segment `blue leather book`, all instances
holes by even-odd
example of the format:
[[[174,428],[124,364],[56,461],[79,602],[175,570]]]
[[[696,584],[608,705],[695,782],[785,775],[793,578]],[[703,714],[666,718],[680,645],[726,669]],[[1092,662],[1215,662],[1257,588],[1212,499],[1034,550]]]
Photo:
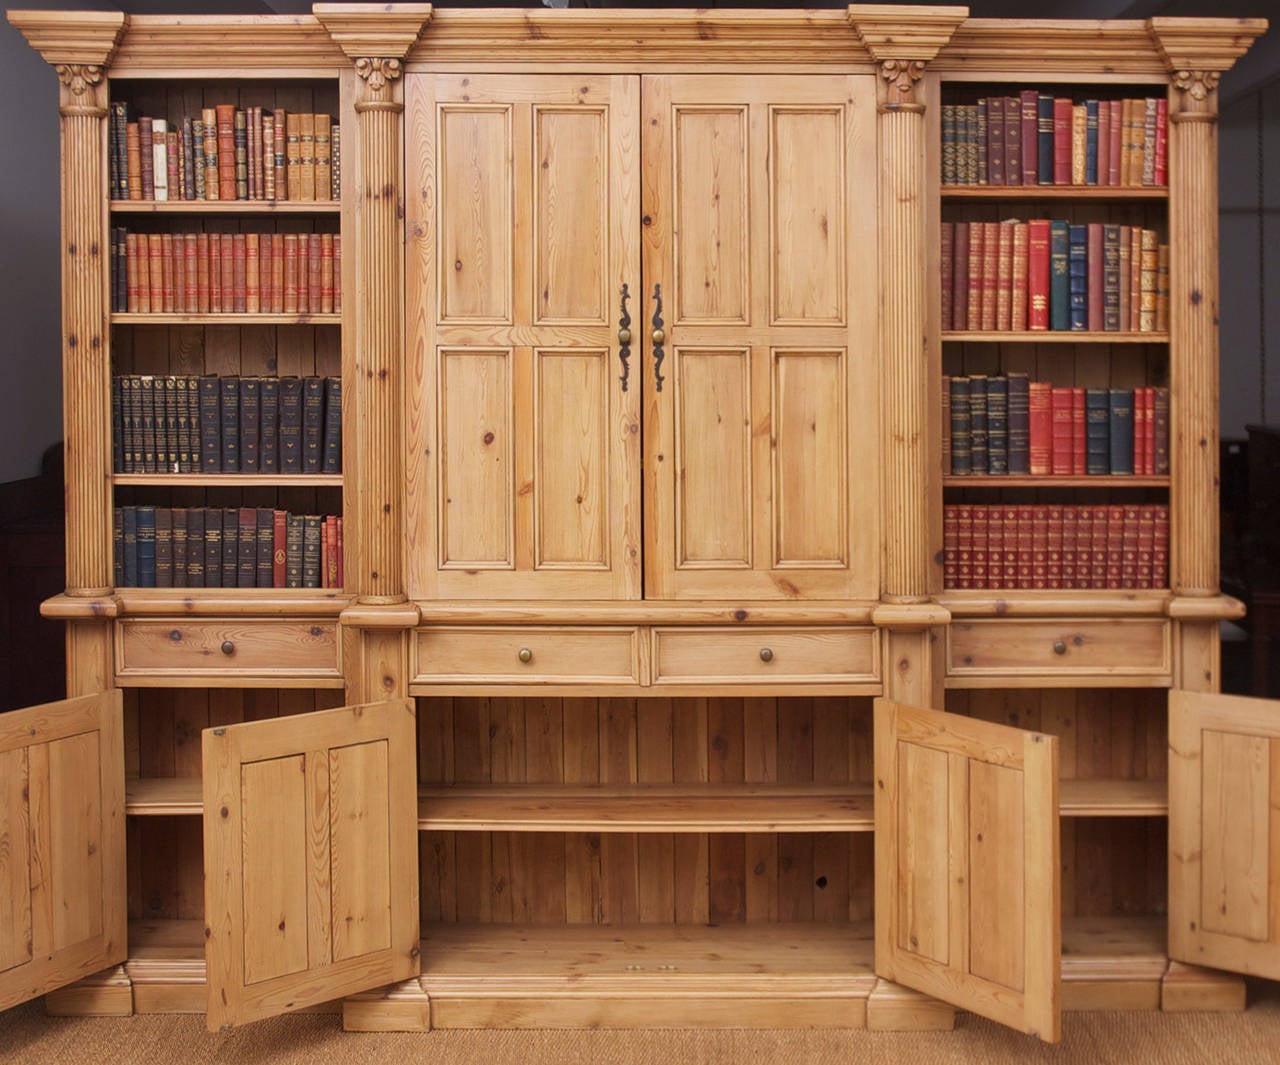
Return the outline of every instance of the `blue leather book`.
[[[156,587],[156,538],[155,507],[148,505],[136,507],[137,569],[137,587]]]
[[[1050,330],[1068,330],[1070,326],[1070,292],[1068,270],[1069,248],[1069,225],[1066,221],[1054,220],[1050,224]]]
[[[1088,331],[1088,286],[1087,225],[1070,225],[1069,230],[1069,282],[1070,330],[1075,331]]]
[[[137,507],[133,506],[124,506],[122,512],[122,587],[138,587],[138,581]]]
[[[1134,430],[1133,407],[1133,393],[1131,389],[1110,389],[1109,395],[1110,474],[1133,474],[1133,438]]]
[[[987,379],[987,452],[988,456],[987,473],[994,475],[1003,475],[1009,473],[1008,454],[1008,379],[1003,376],[992,376]]]
[[[1110,473],[1110,404],[1108,388],[1087,388],[1086,393],[1086,474],[1091,475],[1106,475]]]
[[[1051,95],[1039,94],[1037,105],[1038,185],[1054,185],[1054,99]]]
[[[1099,184],[1098,175],[1098,136],[1099,102],[1095,100],[1086,100],[1086,168],[1085,181],[1087,185],[1095,185]]]
[[[971,375],[969,379],[970,383],[970,442],[971,466],[974,474],[986,474],[988,467],[987,375]]]
[[[1008,472],[1013,475],[1026,475],[1030,473],[1029,458],[1030,433],[1029,428],[1029,379],[1026,373],[1011,372],[1007,375],[1008,443]]]
[[[968,377],[953,377],[950,381],[951,457],[951,468],[949,472],[955,475],[967,475],[971,473],[970,392],[970,383]]]

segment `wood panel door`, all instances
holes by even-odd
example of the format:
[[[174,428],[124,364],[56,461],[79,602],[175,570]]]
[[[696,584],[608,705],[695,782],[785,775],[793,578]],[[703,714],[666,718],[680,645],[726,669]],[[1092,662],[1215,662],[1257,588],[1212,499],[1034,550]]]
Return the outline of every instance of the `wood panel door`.
[[[1061,920],[1057,737],[877,699],[875,706],[875,804],[876,972],[881,976],[1051,1042],[1060,1038]]]
[[[402,699],[205,730],[202,734],[206,916],[207,1024],[213,1031],[418,976],[419,942],[414,702]]]
[[[1280,707],[1272,700],[1175,690],[1169,692],[1169,954],[1174,960],[1280,980]]]
[[[0,714],[0,1011],[123,961],[127,955],[123,723],[121,691],[113,690]]]
[[[622,599],[640,596],[640,437],[638,357],[624,365],[619,337],[624,285],[634,317],[640,300],[638,82],[635,76],[441,75],[408,76],[406,301],[409,347],[409,589],[411,597]]]
[[[646,300],[638,331],[645,351],[645,589],[650,598],[876,598],[878,594],[879,401],[877,367],[877,259],[874,83],[869,77],[682,75],[642,78],[643,246]],[[664,343],[653,344],[658,294]]]

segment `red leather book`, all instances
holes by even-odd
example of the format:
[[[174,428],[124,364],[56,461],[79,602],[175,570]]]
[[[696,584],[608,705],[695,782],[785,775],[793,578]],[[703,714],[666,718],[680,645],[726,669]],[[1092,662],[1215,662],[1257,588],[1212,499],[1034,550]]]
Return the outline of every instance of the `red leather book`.
[[[955,224],[953,276],[952,315],[949,324],[944,318],[944,328],[955,330],[968,330],[969,297],[970,226],[966,221]]]
[[[1063,520],[1062,505],[1047,505],[1046,535],[1047,539],[1046,554],[1046,587],[1056,589],[1063,587]]]
[[[986,589],[988,585],[987,561],[988,557],[988,512],[986,506],[974,505],[972,509],[972,526],[971,587],[975,589]]]
[[[1104,587],[1108,589],[1117,589],[1123,587],[1122,578],[1122,554],[1125,507],[1113,504],[1106,507],[1105,563],[1106,581]]]
[[[972,588],[972,562],[973,542],[972,505],[961,504],[956,507],[957,531],[957,556],[956,587],[963,589]]]
[[[235,297],[235,234],[224,234],[221,241],[221,276],[223,309],[224,313],[231,313],[236,310]]]
[[[1121,185],[1124,133],[1123,101],[1119,100],[1108,101],[1110,116],[1108,174],[1107,185],[1116,186]]]
[[[216,105],[218,180],[218,199],[233,201],[237,199],[236,184],[236,152],[234,128],[235,105]]]
[[[1050,221],[1046,219],[1033,219],[1028,224],[1027,280],[1028,290],[1028,304],[1027,320],[1029,330],[1049,330],[1050,258]]]
[[[194,233],[187,233],[184,238],[183,247],[185,262],[184,270],[185,288],[185,308],[188,313],[199,313],[199,266],[198,235]]]
[[[1133,473],[1140,476],[1146,473],[1143,450],[1145,446],[1144,411],[1145,397],[1143,387],[1134,387],[1133,392]]]
[[[273,513],[272,588],[286,588],[287,532],[287,511],[276,508]]]
[[[261,308],[260,295],[260,233],[245,234],[245,312],[250,313],[259,313]]]
[[[1039,590],[1048,588],[1048,506],[1040,504],[1031,506],[1032,570],[1031,588]]]
[[[1076,556],[1075,563],[1075,589],[1088,589],[1092,587],[1092,547],[1093,507],[1088,505],[1079,505],[1077,513],[1077,529],[1075,543]]]
[[[1068,387],[1054,387],[1051,392],[1051,471],[1054,476],[1071,476],[1073,468],[1073,419],[1072,408],[1073,402],[1072,389]]]
[[[1072,589],[1077,588],[1076,579],[1077,541],[1078,529],[1078,506],[1069,504],[1061,507],[1060,578],[1059,588]]]
[[[941,223],[940,245],[941,329],[946,330],[952,329],[954,290],[954,247],[955,223],[945,221]],[[329,250],[330,258],[329,266],[330,276],[330,304],[332,299],[332,247],[330,238]]]
[[[968,269],[967,274],[968,281],[966,327],[969,331],[976,331],[981,328],[982,306],[983,298],[982,275],[986,227],[981,221],[968,224],[969,242]]]
[[[1100,332],[1104,330],[1103,270],[1103,224],[1090,222],[1087,226],[1087,321],[1089,330]]]
[[[145,234],[138,234],[136,264],[138,307],[139,313],[150,313],[152,309],[151,302],[150,255],[149,237]]]
[[[1071,185],[1073,105],[1069,98],[1054,98],[1054,185]]]
[[[1123,518],[1121,552],[1121,587],[1130,589],[1139,587],[1138,568],[1139,507],[1135,504],[1126,504],[1123,508]]]
[[[1097,185],[1105,186],[1109,184],[1110,142],[1110,110],[1109,101],[1101,100],[1098,107],[1097,150]]]
[[[1021,154],[1021,181],[1023,185],[1033,186],[1038,184],[1038,94],[1036,90],[1022,90],[1020,94]]]
[[[1084,387],[1071,387],[1072,430],[1071,471],[1072,476],[1084,476],[1087,471],[1086,406],[1086,393]]]
[[[326,233],[321,235],[321,282],[320,286],[321,296],[321,313],[332,313],[334,305],[335,282],[333,248],[333,234]],[[948,291],[949,286],[944,286],[944,292]]]
[[[1000,505],[993,505],[986,508],[987,529],[986,534],[987,549],[986,558],[986,587],[990,589],[999,589],[1007,587],[1004,574],[1005,561],[1004,507]]]
[[[1143,505],[1138,508],[1136,587],[1147,589],[1156,587],[1153,577],[1154,539],[1155,533],[1155,515],[1156,507],[1152,505]]]
[[[1092,559],[1090,585],[1091,589],[1105,589],[1107,585],[1108,514],[1108,507],[1104,505],[1095,505],[1092,509],[1093,516],[1091,524],[1091,555]]]
[[[1018,529],[1018,507],[1014,505],[1005,505],[1001,508],[1002,514],[1003,558],[1002,563],[1002,587],[1007,588],[1016,588],[1022,586],[1019,574]]]
[[[1154,185],[1163,186],[1167,184],[1167,141],[1168,103],[1166,98],[1160,97],[1157,101],[1155,152],[1154,169]]]
[[[1018,186],[1023,183],[1021,164],[1022,160],[1022,149],[1021,106],[1019,97],[1008,96],[1002,98],[1004,113],[1004,171],[1005,185]]]
[[[272,271],[271,290],[272,301],[271,306],[271,313],[283,313],[285,288],[284,275],[285,266],[284,257],[284,234],[271,234],[271,267]]]
[[[1053,435],[1052,388],[1049,382],[1031,381],[1029,385],[1029,473],[1034,476],[1047,476],[1053,472]]]
[[[943,585],[945,589],[958,588],[958,506],[953,504],[944,506],[943,523]]]
[[[326,565],[324,571],[324,587],[329,588],[339,587],[338,580],[339,562],[337,536],[338,520],[336,515],[328,515],[325,522],[325,542],[327,549]]]
[[[987,99],[987,184],[999,186],[1005,185],[1005,116],[1003,98],[991,97]]]
[[[1163,588],[1168,586],[1169,543],[1170,539],[1169,526],[1169,514],[1167,505],[1161,504],[1155,506],[1155,520],[1152,563],[1153,575],[1153,587]]]
[[[186,300],[187,289],[186,276],[186,234],[177,233],[172,235],[170,249],[172,257],[170,267],[174,293],[173,310],[177,313],[184,313],[188,311]]]
[[[233,301],[232,308],[235,313],[244,313],[246,308],[247,267],[246,240],[246,234],[234,234],[232,243],[233,247],[233,280],[232,285]]]
[[[344,546],[343,517],[339,515],[335,518],[337,554],[337,577],[334,587],[341,589],[345,587]]]
[[[317,314],[321,312],[322,306],[322,250],[321,235],[317,233],[311,233],[308,239],[308,280],[307,284],[308,292],[308,309],[310,313]]]
[[[147,236],[148,246],[150,309],[152,313],[162,313],[164,309],[164,252],[162,234],[150,234]]]
[[[309,313],[309,234],[298,234],[298,307],[299,313],[305,314]]]
[[[284,234],[284,286],[283,313],[296,315],[299,311],[299,287],[298,234]]]
[[[211,313],[223,313],[225,309],[223,300],[222,267],[223,244],[222,235],[211,232],[208,236],[209,242],[209,278],[210,304],[209,308]]]
[[[1028,223],[1018,221],[1013,223],[1011,312],[1010,328],[1013,332],[1027,331],[1028,292],[1028,240],[1029,230]]]
[[[1147,475],[1153,475],[1157,472],[1155,468],[1155,395],[1156,389],[1152,386],[1147,386],[1143,388],[1144,396],[1144,437],[1143,448],[1144,468]]]
[[[333,309],[335,314],[340,314],[342,309],[341,304],[341,297],[343,288],[342,274],[341,239],[340,234],[335,234],[333,239],[334,253],[334,275],[335,279],[334,294],[334,305]]]
[[[996,305],[994,329],[1008,332],[1012,327],[1013,269],[1013,238],[1017,220],[1009,220],[998,224]]]
[[[982,288],[980,328],[985,331],[994,331],[997,327],[997,304],[999,284],[999,254],[1000,224],[996,222],[983,222]]]
[[[1016,509],[1016,534],[1017,556],[1016,587],[1026,589],[1033,588],[1033,507],[1029,504],[1017,504]]]
[[[197,312],[203,314],[210,313],[210,243],[208,234],[202,233],[197,235],[196,244]]]
[[[260,235],[259,246],[259,292],[260,308],[263,313],[271,313],[273,305],[273,295],[272,291],[273,273],[272,253],[273,249],[272,234],[265,233]]]
[[[138,239],[138,235],[133,233],[127,233],[126,238],[126,306],[128,313],[139,313],[139,305]]]

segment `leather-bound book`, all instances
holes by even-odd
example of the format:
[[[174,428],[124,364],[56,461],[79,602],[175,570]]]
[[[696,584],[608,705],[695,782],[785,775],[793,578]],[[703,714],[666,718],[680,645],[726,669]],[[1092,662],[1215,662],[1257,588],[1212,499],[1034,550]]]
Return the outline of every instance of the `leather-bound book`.
[[[199,313],[199,246],[197,233],[186,233],[183,238],[182,245],[184,262],[183,279],[184,284],[183,295],[185,312],[192,314]]]
[[[944,186],[954,185],[958,184],[956,166],[956,123],[955,118],[958,105],[944,104],[942,108],[942,148],[941,181]]]
[[[326,562],[324,574],[324,588],[339,588],[339,551],[338,536],[339,518],[335,515],[328,515],[325,520],[325,552]]]
[[[119,588],[123,586],[123,555],[124,551],[123,542],[123,508],[114,506],[112,514],[113,583],[113,587]]]
[[[1107,185],[1118,186],[1122,184],[1123,159],[1124,155],[1124,109],[1122,100],[1110,100],[1109,103],[1110,119],[1108,171]]]
[[[957,560],[958,551],[957,532],[957,506],[953,504],[944,505],[943,522],[943,589],[953,589],[957,587]]]
[[[989,185],[989,163],[988,152],[989,134],[988,123],[989,119],[986,99],[981,99],[976,103],[975,114],[976,118],[974,144],[975,148],[975,160],[976,184],[984,186]]]
[[[271,235],[271,301],[270,312],[278,314],[284,312],[285,292],[285,250],[284,235],[277,233]]]
[[[1123,515],[1121,549],[1121,564],[1120,587],[1128,589],[1140,587],[1138,573],[1139,507],[1135,504],[1124,504]]]
[[[1117,331],[1121,328],[1120,313],[1120,237],[1121,228],[1117,225],[1107,224],[1102,226],[1102,324],[1104,331]]]
[[[337,201],[341,199],[341,126],[335,121],[331,127],[330,134],[331,140],[330,199]]]
[[[1157,99],[1148,96],[1143,101],[1142,184],[1149,187],[1155,185],[1155,170],[1157,139]]]
[[[126,199],[137,201],[143,199],[142,171],[141,133],[137,122],[127,123],[126,132],[126,168],[128,189]]]
[[[165,309],[165,287],[164,240],[162,234],[147,234],[149,275],[150,309],[151,313],[162,313]],[[138,253],[141,254],[141,246]]]
[[[113,473],[122,473],[131,472],[131,454],[126,461],[125,434],[125,383],[122,375],[113,375],[111,385],[111,409],[112,469]]]
[[[1099,100],[1086,100],[1085,105],[1085,119],[1086,123],[1085,138],[1084,184],[1094,186],[1098,185],[1098,129]]]
[[[970,331],[979,331],[982,326],[984,246],[987,225],[981,222],[973,222],[968,225],[969,244],[967,278],[968,282],[966,317],[966,328]]]
[[[139,505],[137,511],[138,587],[157,587],[157,577],[156,508],[151,505]]]
[[[1153,184],[1162,187],[1167,185],[1167,142],[1168,102],[1166,98],[1161,97],[1156,100],[1157,115],[1156,120],[1155,153],[1153,168]]]
[[[1053,471],[1053,432],[1052,387],[1049,382],[1031,381],[1029,387],[1029,473],[1034,476],[1049,476]]]
[[[993,475],[1004,475],[1009,472],[1008,459],[1008,379],[1002,375],[989,376],[986,382],[987,444],[988,459],[986,473]]]
[[[300,268],[299,263],[299,234],[284,234],[283,299],[283,311],[287,314],[296,314],[300,312],[299,283]]]
[[[331,139],[330,135],[331,119],[328,114],[314,114],[313,120],[314,168],[314,198],[318,200],[329,200],[331,196]]]
[[[952,316],[949,324],[944,318],[944,328],[958,331],[968,329],[970,224],[966,222],[960,222],[955,224],[952,306]],[[335,292],[341,292],[340,276]]]
[[[1006,185],[1005,174],[1005,117],[1003,97],[990,97],[985,101],[987,118],[987,183],[996,186]]]
[[[218,199],[226,201],[233,201],[237,199],[236,177],[236,146],[235,125],[236,109],[233,104],[216,105]]]
[[[125,414],[126,449],[129,456],[129,472],[141,473],[146,472],[143,424],[144,411],[143,392],[143,383],[140,375],[129,375],[126,381]]]
[[[1029,330],[1035,331],[1048,330],[1050,325],[1051,269],[1051,221],[1046,219],[1034,219],[1028,222],[1027,279],[1028,298],[1027,303],[1027,325]]]
[[[1156,314],[1155,327],[1157,332],[1163,333],[1169,331],[1170,309],[1169,269],[1170,252],[1168,244],[1160,244],[1157,251],[1156,306]]]
[[[1049,316],[1050,328],[1055,331],[1069,330],[1071,323],[1071,299],[1069,241],[1069,224],[1065,221],[1055,220],[1050,223],[1049,245],[1050,259],[1050,283]]]
[[[1107,514],[1106,527],[1106,582],[1104,586],[1108,589],[1118,589],[1124,587],[1123,580],[1122,557],[1125,507],[1113,504],[1106,507]]]
[[[187,393],[188,379],[186,375],[175,375],[174,378],[177,446],[177,472],[183,474],[195,472],[193,464],[192,429]]]
[[[1167,504],[1155,505],[1155,524],[1153,542],[1153,587],[1163,588],[1168,586],[1169,541],[1169,512]]]
[[[1052,453],[1051,468],[1053,476],[1071,476],[1073,465],[1072,389],[1068,387],[1054,387],[1051,394],[1052,430]]]
[[[968,475],[972,472],[971,459],[971,416],[970,383],[968,377],[949,378],[950,413],[949,422],[950,426],[951,458],[949,472],[954,475]]]
[[[199,377],[197,386],[199,407],[198,423],[199,471],[205,473],[217,473],[222,471],[220,435],[221,427],[220,402],[220,383],[217,375],[209,374]]]
[[[243,250],[243,234],[223,234],[221,238],[221,277],[223,313],[232,313],[243,310],[243,302],[237,303],[237,298],[243,299],[243,273],[237,274],[237,247]],[[239,261],[242,267],[243,261],[242,255]],[[241,286],[237,292],[237,280]]]
[[[1143,505],[1138,507],[1136,582],[1134,587],[1148,589],[1155,587],[1153,564],[1154,553],[1155,505]]]
[[[1109,389],[1109,429],[1110,451],[1110,473],[1114,475],[1124,475],[1133,474],[1133,398],[1132,389]]]
[[[1132,391],[1133,423],[1134,427],[1133,438],[1133,468],[1135,476],[1147,473],[1145,453],[1146,435],[1146,389],[1142,387],[1135,387]]]
[[[249,507],[238,508],[236,586],[240,588],[252,588],[257,586],[257,508]]]
[[[326,233],[320,235],[320,313],[333,313],[335,283],[333,245],[333,234]]]
[[[176,160],[172,160],[169,148],[170,128],[167,121],[153,118],[153,177],[156,202],[179,198],[176,177]]]
[[[159,472],[156,397],[152,376],[144,375],[139,378],[140,386],[141,436],[143,455],[143,461],[139,472],[152,473]],[[163,418],[162,407],[158,417]]]
[[[1016,332],[1026,331],[1028,327],[1028,282],[1029,226],[1027,222],[1015,221],[1013,225],[1011,299],[1011,312],[1009,328]]]
[[[1017,220],[1007,220],[997,225],[996,276],[996,292],[994,322],[994,328],[1001,331],[1009,331],[1012,327],[1013,271],[1013,239]]]
[[[973,505],[961,504],[956,507],[957,539],[957,551],[956,588],[967,589],[972,587],[973,527],[972,521]]]
[[[273,588],[274,556],[274,510],[270,508],[256,508],[255,586],[261,588]]]
[[[276,509],[272,511],[272,559],[271,588],[286,588],[287,550],[287,520],[288,516],[286,510]]]
[[[1077,559],[1078,509],[1076,505],[1067,504],[1061,507],[1061,562],[1060,583],[1056,586],[1065,589],[1074,589],[1078,586],[1076,582]]]
[[[127,233],[126,238],[126,311],[130,313],[140,313],[140,300],[138,262],[138,235],[133,233]]]
[[[259,310],[263,313],[272,313],[272,234],[264,233],[259,235],[257,251],[258,268],[257,279],[258,303]]]
[[[260,294],[260,233],[245,234],[245,312],[253,314],[259,313],[261,309]]]
[[[1087,388],[1086,393],[1086,475],[1106,475],[1110,474],[1109,393],[1106,388]]]
[[[1022,168],[1022,132],[1020,110],[1020,101],[1018,97],[1009,96],[1001,98],[1004,110],[1004,175],[1005,185],[1018,186],[1023,183]]]
[[[325,414],[322,450],[322,472],[335,474],[342,472],[342,379],[335,376],[324,378],[325,394]]]
[[[1104,226],[1100,223],[1089,223],[1086,227],[1086,261],[1087,283],[1086,287],[1087,321],[1087,330],[1100,332],[1104,330],[1104,268],[1105,260],[1103,243],[1104,239]]]
[[[194,125],[191,116],[184,116],[182,123],[181,134],[182,200],[197,200]]]
[[[207,200],[205,133],[205,125],[203,116],[198,118],[193,116],[191,120],[192,138],[191,160],[192,164],[192,199],[199,201]]]
[[[1110,154],[1110,136],[1111,114],[1110,101],[1103,100],[1098,102],[1097,131],[1097,155],[1096,170],[1097,178],[1096,183],[1102,187],[1110,184],[1109,172]]]
[[[261,142],[259,146],[259,156],[262,175],[262,199],[269,201],[276,201],[274,154],[274,115],[264,110],[261,116]]]
[[[233,112],[233,141],[235,191],[234,200],[249,200],[248,179],[248,138],[247,115],[245,109],[235,108]]]
[[[173,296],[172,304],[166,304],[166,310],[181,314],[186,312],[186,268],[185,235],[180,233],[165,235],[165,254],[167,259],[168,275]]]
[[[1152,448],[1153,474],[1162,476],[1169,474],[1169,412],[1170,402],[1168,387],[1158,386],[1153,389]]]
[[[1048,504],[1047,509],[1046,538],[1046,587],[1056,589],[1064,587],[1063,582],[1063,507],[1059,504]]]
[[[1084,103],[1071,105],[1071,185],[1081,186],[1086,184],[1087,113],[1087,109]]]
[[[158,472],[171,473],[180,473],[177,411],[176,378],[172,374],[154,378],[155,385],[162,390],[163,396],[157,394],[157,463],[160,468]],[[161,434],[161,411],[163,411],[163,434]]]
[[[124,587],[139,587],[139,565],[137,531],[137,507],[125,505],[122,509],[122,575],[120,583]]]
[[[987,379],[985,375],[970,375],[970,442],[971,466],[974,474],[986,474],[988,467]]]
[[[1055,101],[1051,95],[1037,94],[1037,185],[1051,185],[1055,183],[1054,159],[1055,155]]]
[[[320,233],[312,233],[307,236],[307,291],[306,312],[317,315],[322,312],[323,298],[322,279],[323,275],[322,242]],[[302,306],[301,291],[299,304]]]
[[[310,376],[303,379],[302,398],[302,473],[320,473],[322,469],[322,455],[324,404],[324,383],[322,378]]]
[[[260,456],[259,467],[261,474],[280,472],[279,440],[279,424],[280,382],[277,377],[262,377],[259,386],[260,427],[259,450]]]
[[[257,474],[260,470],[260,381],[257,377],[247,376],[239,378],[240,392],[239,402],[240,430],[240,471],[249,474]]]
[[[286,474],[302,473],[302,380],[295,376],[286,376],[279,380],[279,471]]]
[[[940,249],[941,326],[945,330],[952,329],[954,290],[954,253],[955,223],[945,221],[941,223]],[[329,307],[332,308],[332,241],[330,236],[329,247]]]
[[[247,246],[246,235],[238,233],[233,235],[232,240],[233,255],[232,262],[233,271],[232,276],[232,310],[236,313],[245,313],[246,309],[247,283]],[[225,281],[225,258],[224,260],[224,283]]]
[[[983,229],[982,287],[980,328],[985,331],[994,331],[997,327],[997,307],[1000,277],[999,276],[1000,224],[996,222],[985,222],[981,224]]]
[[[240,549],[240,508],[225,508],[223,512],[222,561],[222,587],[236,587],[238,583]],[[256,564],[256,556],[250,564],[251,568]],[[256,533],[256,514],[254,528]]]
[[[1073,102],[1068,98],[1055,98],[1053,116],[1053,156],[1054,160],[1053,185],[1070,185],[1072,181],[1072,142]]]
[[[273,114],[273,141],[271,147],[274,156],[273,167],[275,174],[275,200],[282,201],[290,199],[286,146],[286,112],[282,109],[274,109]]]
[[[241,471],[240,458],[240,412],[239,408],[240,388],[238,376],[230,375],[220,378],[221,450],[221,473],[237,473]]]
[[[1073,476],[1086,476],[1087,455],[1086,442],[1086,396],[1084,388],[1076,386],[1071,388],[1072,406],[1072,467],[1071,471]]]
[[[201,233],[195,236],[195,272],[196,294],[196,313],[205,314],[210,313],[210,251],[209,234]]]
[[[1139,314],[1138,329],[1143,332],[1152,332],[1156,330],[1157,320],[1157,291],[1159,264],[1158,237],[1156,230],[1142,229],[1140,243]]]
[[[300,115],[296,113],[287,113],[286,118],[287,198],[292,201],[301,200],[301,160]]]
[[[1005,576],[1005,563],[1004,508],[1000,505],[992,505],[985,508],[986,514],[986,587],[990,589],[999,589],[1008,587]]]
[[[341,238],[339,234],[334,234],[333,241],[333,267],[335,279],[333,309],[333,313],[341,313],[342,276]]]
[[[186,586],[194,588],[205,586],[205,565],[206,545],[205,541],[206,509],[201,506],[187,509],[186,519],[187,525],[187,561]]]
[[[154,134],[153,121],[150,116],[143,115],[138,118],[139,149],[140,199],[155,200],[154,181]]]
[[[204,133],[203,142],[204,196],[207,201],[216,201],[220,199],[220,160],[218,115],[215,108],[204,108],[201,113]]]
[[[205,587],[223,588],[223,510],[219,508],[208,508],[205,513],[205,530],[204,581]]]
[[[1030,472],[1029,382],[1027,373],[1011,372],[1007,374],[1008,444],[1008,472],[1012,475],[1026,475]]]
[[[207,265],[209,280],[209,312],[216,314],[225,312],[223,296],[222,269],[223,247],[222,234],[208,233],[208,256]],[[228,242],[231,234],[226,234]]]
[[[1072,331],[1086,331],[1088,327],[1088,233],[1087,225],[1069,225],[1068,230],[1068,264],[1070,313],[1069,326]]]
[[[321,564],[322,518],[317,515],[304,515],[303,520],[303,561],[302,586],[306,588],[320,588]]]
[[[285,588],[303,588],[304,523],[302,516],[289,514],[286,517],[286,565]]]
[[[345,588],[344,541],[344,523],[342,515],[338,515],[335,519],[337,549],[336,553],[337,559],[337,578],[334,587],[340,589]]]
[[[968,587],[975,589],[986,589],[988,585],[987,561],[988,557],[988,533],[987,506],[973,505],[971,515],[971,546],[970,579]]]
[[[1039,184],[1038,153],[1038,93],[1033,89],[1021,90],[1019,99],[1020,129],[1020,156],[1021,184],[1027,186]]]
[[[171,580],[173,587],[187,587],[188,553],[188,508],[171,508],[172,561]]]
[[[315,167],[314,114],[303,113],[298,115],[298,126],[299,156],[298,162],[299,178],[299,198],[308,201],[316,199]]]

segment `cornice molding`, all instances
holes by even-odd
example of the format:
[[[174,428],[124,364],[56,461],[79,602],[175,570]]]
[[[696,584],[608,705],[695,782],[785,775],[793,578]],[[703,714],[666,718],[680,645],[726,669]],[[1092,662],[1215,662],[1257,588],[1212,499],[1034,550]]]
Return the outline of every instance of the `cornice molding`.
[[[1268,27],[1268,20],[1247,18],[1225,19],[1204,19],[1158,17],[1147,20],[1146,26],[1167,71],[1184,82],[1177,87],[1194,91],[1196,84],[1204,85],[1208,74],[1220,74],[1230,69]]]
[[[930,62],[946,46],[962,23],[968,18],[968,8],[896,5],[851,5],[847,10],[848,19],[871,58],[880,63],[895,61],[901,64]]]
[[[344,54],[351,60],[392,59],[401,62],[419,38],[432,16],[432,5],[415,3],[363,4],[318,3],[313,5],[312,12]]]
[[[112,60],[130,18],[122,12],[72,12],[13,10],[7,13],[8,22],[21,32],[31,46],[51,65],[82,71],[106,67]]]

